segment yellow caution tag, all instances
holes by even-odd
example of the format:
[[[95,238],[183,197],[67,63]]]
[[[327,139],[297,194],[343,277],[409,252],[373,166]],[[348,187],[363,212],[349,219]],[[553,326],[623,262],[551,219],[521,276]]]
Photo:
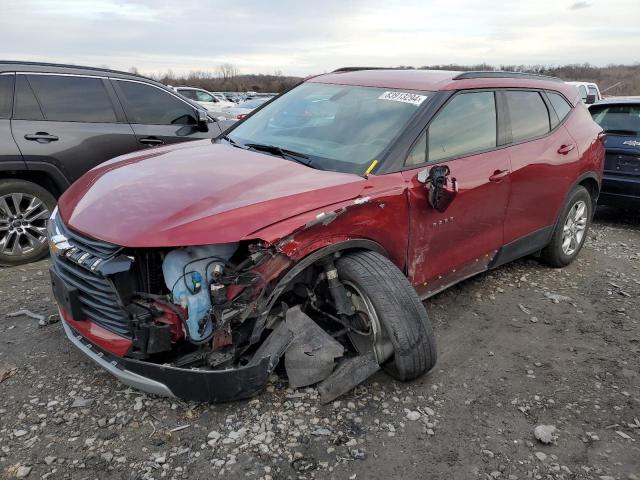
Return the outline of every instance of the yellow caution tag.
[[[365,172],[365,176],[368,176],[377,164],[378,162],[377,158],[376,160],[375,158]]]

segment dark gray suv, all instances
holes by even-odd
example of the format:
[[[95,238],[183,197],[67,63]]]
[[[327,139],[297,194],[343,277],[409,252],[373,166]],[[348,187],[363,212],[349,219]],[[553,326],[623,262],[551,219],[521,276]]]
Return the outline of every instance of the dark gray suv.
[[[222,127],[199,106],[159,83],[147,78],[122,72],[85,67],[0,61],[0,265],[14,265],[29,262],[47,255],[46,223],[59,195],[73,182],[91,168],[118,155],[153,146],[190,140],[218,137]]]

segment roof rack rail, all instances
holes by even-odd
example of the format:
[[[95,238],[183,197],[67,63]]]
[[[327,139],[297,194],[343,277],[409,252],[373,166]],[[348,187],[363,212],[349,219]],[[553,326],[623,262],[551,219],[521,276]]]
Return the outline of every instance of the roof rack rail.
[[[72,68],[83,70],[106,72],[132,76],[153,80],[151,78],[138,74],[106,68],[84,66],[80,65],[63,64],[44,62],[27,61],[5,60],[0,60],[0,65],[19,65],[40,66],[49,67]]]
[[[483,78],[516,78],[535,79],[553,81],[563,82],[563,80],[557,77],[549,76],[545,75],[522,72],[496,71],[467,71],[453,77],[453,80],[459,80]]]
[[[358,71],[367,70],[389,70],[394,68],[378,67],[343,67],[335,70],[330,73],[342,73]]]

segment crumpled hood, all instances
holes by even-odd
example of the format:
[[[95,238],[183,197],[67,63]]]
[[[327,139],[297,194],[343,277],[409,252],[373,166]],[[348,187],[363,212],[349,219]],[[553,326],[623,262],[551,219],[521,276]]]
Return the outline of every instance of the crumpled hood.
[[[94,168],[82,177],[59,199],[59,210],[62,218],[71,228],[94,238],[127,247],[157,247],[236,242],[265,227],[301,213],[357,197],[367,181],[356,175],[322,171],[266,154],[241,149],[225,144],[211,144],[210,139],[138,152],[120,157]]]

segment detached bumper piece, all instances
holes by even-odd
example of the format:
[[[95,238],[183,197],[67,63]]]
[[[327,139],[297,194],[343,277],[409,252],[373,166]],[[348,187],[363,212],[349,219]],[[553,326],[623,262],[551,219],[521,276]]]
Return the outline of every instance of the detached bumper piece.
[[[269,356],[260,361],[241,368],[222,370],[202,370],[179,368],[115,356],[99,348],[73,330],[67,323],[63,321],[64,330],[69,338],[85,355],[125,384],[148,393],[202,402],[226,402],[248,398],[257,394],[264,388],[271,371]]]

